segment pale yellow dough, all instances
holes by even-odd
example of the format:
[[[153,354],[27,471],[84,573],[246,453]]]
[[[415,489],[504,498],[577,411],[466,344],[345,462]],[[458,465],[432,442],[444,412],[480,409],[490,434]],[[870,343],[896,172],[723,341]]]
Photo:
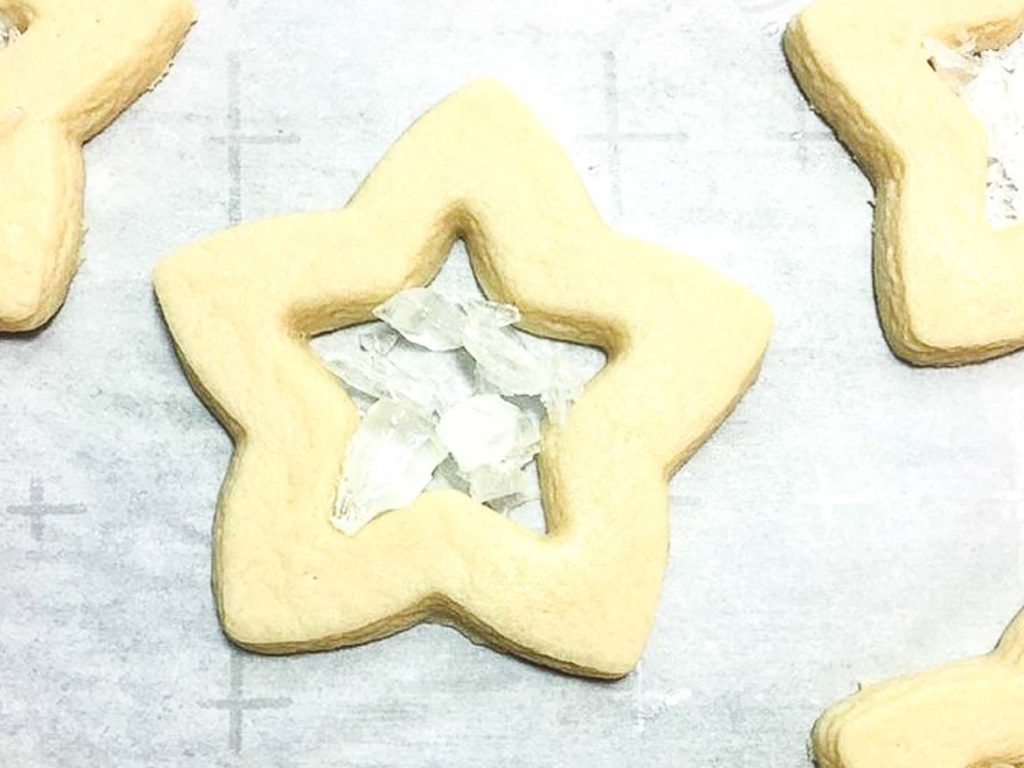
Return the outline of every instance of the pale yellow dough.
[[[426,619],[453,624],[475,640],[566,671],[598,677],[620,677],[635,666],[652,623],[667,555],[667,479],[721,421],[754,379],[770,333],[770,312],[757,297],[696,261],[615,233],[603,224],[566,157],[543,126],[501,85],[484,81],[463,88],[427,113],[395,144],[343,210],[284,217],[228,230],[166,258],[154,277],[160,304],[193,385],[230,431],[237,445],[215,522],[214,583],[222,625],[233,641],[252,650],[274,653],[332,648],[380,638]],[[600,346],[609,354],[609,365],[592,381],[562,427],[547,426],[540,463],[548,536],[531,531],[454,491],[427,491],[411,507],[379,516],[350,539],[329,522],[347,442],[359,416],[343,387],[309,348],[308,336],[371,319],[371,309],[401,289],[430,282],[458,237],[465,238],[477,277],[488,297],[520,307],[524,330]]]
[[[0,0],[0,12],[26,31],[14,44],[0,51],[0,331],[26,331],[41,326],[60,308],[77,265],[82,231],[83,143],[101,130],[163,74],[195,17],[191,0]]]
[[[829,122],[872,179],[876,193],[874,249],[875,287],[881,321],[892,350],[906,361],[923,365],[951,365],[983,360],[1018,349],[1024,342],[1024,224],[996,232],[985,219],[986,130],[969,109],[932,71],[922,42],[930,36],[954,45],[969,36],[982,48],[1002,47],[1012,41],[1024,25],[1024,0],[820,0],[793,20],[785,37],[785,47],[793,72],[812,104]]]
[[[994,651],[987,656],[953,664],[910,677],[872,686],[826,712],[815,726],[812,738],[813,757],[819,768],[988,768],[998,765],[1024,766],[1024,613],[1019,614]]]

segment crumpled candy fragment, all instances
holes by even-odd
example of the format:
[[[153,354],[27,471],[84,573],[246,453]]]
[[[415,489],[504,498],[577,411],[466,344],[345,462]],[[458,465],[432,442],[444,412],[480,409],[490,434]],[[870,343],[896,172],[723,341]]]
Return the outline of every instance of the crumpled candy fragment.
[[[507,502],[501,505],[504,511],[538,497],[537,490],[531,487],[529,475],[516,461],[496,465],[484,465],[468,473],[469,485],[469,495],[477,501],[484,503]]]
[[[476,322],[471,322],[466,325],[464,344],[466,350],[476,362],[483,377],[505,395],[538,395],[548,387],[549,375],[543,363],[526,348],[511,328],[494,326]]]
[[[539,427],[529,415],[499,396],[491,394],[475,395],[457,404],[442,415],[437,427],[437,434],[456,461],[463,472],[470,472],[483,466],[515,461],[520,466],[530,461],[539,449],[540,441]]]
[[[518,308],[513,305],[499,303],[483,299],[470,299],[459,303],[470,322],[498,327],[504,327],[515,324],[521,320],[521,314]]]
[[[418,497],[430,482],[435,469],[446,457],[447,451],[437,438],[432,421],[413,407],[395,400],[382,399],[372,405],[363,417],[348,446],[343,476],[338,493],[332,523],[340,530],[351,536],[370,520],[383,512],[408,506]]]
[[[462,336],[466,316],[460,308],[435,290],[427,288],[412,288],[399,292],[374,310],[374,315],[385,322],[409,341],[433,351],[448,351],[463,347]]]
[[[399,338],[399,334],[394,330],[385,324],[379,323],[360,335],[359,342],[361,349],[374,355],[385,356],[394,348]]]

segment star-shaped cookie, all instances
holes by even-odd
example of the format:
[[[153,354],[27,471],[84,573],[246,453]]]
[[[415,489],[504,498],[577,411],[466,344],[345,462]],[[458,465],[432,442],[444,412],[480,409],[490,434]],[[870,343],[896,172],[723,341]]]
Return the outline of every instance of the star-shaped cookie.
[[[785,36],[785,47],[793,72],[812,104],[828,121],[870,177],[875,187],[874,279],[879,313],[888,342],[899,357],[919,365],[952,365],[984,360],[1024,347],[1024,225],[995,231],[985,218],[987,136],[983,125],[930,67],[923,41],[931,37],[954,44],[969,36],[982,48],[1001,47],[1018,35],[1024,22],[1024,0],[820,0],[794,19]]]
[[[994,651],[987,656],[952,664],[911,677],[871,686],[825,713],[815,726],[812,741],[813,757],[820,768],[979,768],[1014,767],[1024,765],[1024,613],[1019,614]]]
[[[343,210],[285,217],[230,229],[172,255],[156,269],[157,295],[189,379],[230,432],[237,445],[216,515],[214,584],[221,620],[228,637],[246,648],[269,653],[332,648],[380,638],[426,619],[453,624],[476,640],[555,668],[597,677],[619,677],[635,666],[652,623],[668,550],[667,481],[674,471],[711,433],[754,379],[770,333],[770,310],[754,295],[690,258],[614,233],[602,222],[565,155],[545,128],[503,86],[487,81],[468,85],[429,111],[393,146]],[[610,360],[560,425],[547,424],[539,463],[548,535],[527,529],[452,490],[427,491],[408,508],[386,513],[349,538],[331,525],[331,514],[347,443],[359,417],[341,385],[309,348],[309,336],[369,320],[372,308],[402,289],[429,282],[457,238],[465,239],[478,281],[489,298],[519,306],[526,331],[601,346]]]
[[[0,13],[23,32],[18,39],[0,52],[0,332],[32,330],[50,319],[63,302],[78,261],[78,252],[82,235],[83,143],[100,131],[164,73],[194,18],[191,0],[32,0],[22,3],[0,3]]]

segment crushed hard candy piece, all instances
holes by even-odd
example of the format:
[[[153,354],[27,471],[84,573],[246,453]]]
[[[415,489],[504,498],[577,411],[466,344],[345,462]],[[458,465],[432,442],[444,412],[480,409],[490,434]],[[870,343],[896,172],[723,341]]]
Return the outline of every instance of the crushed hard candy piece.
[[[553,355],[548,362],[550,377],[548,386],[539,394],[549,419],[556,424],[564,423],[567,417],[570,406],[581,397],[588,375],[580,369],[567,363],[564,359]]]
[[[513,330],[507,327],[496,327],[472,321],[466,325],[464,343],[465,349],[475,360],[483,377],[505,395],[538,395],[550,385],[549,376],[544,364],[526,348]]]
[[[465,324],[465,315],[460,308],[434,289],[426,288],[412,288],[397,293],[386,302],[374,309],[374,314],[411,342],[434,351],[447,351],[457,349],[462,346],[462,330]]]
[[[374,324],[373,327],[360,335],[359,342],[361,349],[374,355],[385,356],[394,348],[399,338],[399,334],[391,328],[385,324]]]
[[[365,354],[353,354],[348,356],[331,360],[330,365],[332,370],[347,386],[364,394],[378,399],[388,397],[389,391],[385,373],[376,363],[375,359]]]
[[[496,395],[486,394],[475,396],[461,402],[443,414],[437,426],[437,433],[464,473],[488,465],[496,465],[509,461],[518,462],[519,466],[529,461],[539,448],[540,438],[539,427],[530,416],[511,403]]]
[[[406,402],[425,412],[435,412],[443,410],[451,404],[449,394],[453,391],[451,387],[437,386],[419,373],[391,359],[362,350],[330,362],[334,371],[348,386],[374,398],[389,398]]]
[[[521,314],[517,306],[481,299],[470,299],[460,303],[470,322],[500,327],[504,327],[515,324],[521,320]]]
[[[337,496],[333,524],[346,534],[353,535],[365,524],[381,513],[407,506],[415,500],[430,482],[435,469],[447,455],[447,451],[437,438],[432,421],[407,404],[383,398],[368,409],[351,439],[347,452],[343,476]]]
[[[474,361],[473,366],[473,385],[475,394],[501,394],[500,389],[488,379],[481,366]]]
[[[435,471],[433,479],[428,488],[446,488],[468,493],[468,480],[465,475],[459,468],[457,463],[449,454]]]
[[[536,497],[536,492],[532,490],[528,474],[514,462],[481,466],[469,472],[469,494],[473,499],[482,503],[492,503],[502,499],[509,503],[504,509],[509,509]]]

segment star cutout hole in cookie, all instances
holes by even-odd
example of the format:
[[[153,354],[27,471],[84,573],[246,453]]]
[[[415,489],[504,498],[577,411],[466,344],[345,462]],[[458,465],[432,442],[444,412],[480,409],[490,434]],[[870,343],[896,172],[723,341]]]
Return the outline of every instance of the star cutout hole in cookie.
[[[314,338],[313,347],[341,379],[363,417],[347,449],[334,520],[339,529],[352,534],[378,514],[407,505],[428,486],[456,489],[532,528],[546,530],[539,498],[539,481],[535,457],[541,449],[542,425],[549,418],[561,424],[586,383],[604,366],[605,356],[596,348],[532,336],[513,327],[522,318],[516,307],[487,301],[477,284],[463,244],[458,242],[430,286],[402,291],[374,310],[376,321]]]
[[[190,0],[21,0],[0,0],[0,15],[6,22],[3,37],[8,43],[0,49],[0,212],[0,332],[28,331],[46,324],[62,304],[77,266],[82,237],[83,143],[107,126],[114,118],[164,74],[195,16]]]
[[[1024,225],[994,229],[986,214],[986,182],[990,167],[987,128],[934,70],[934,40],[955,48],[969,39],[978,51],[1010,45],[1024,26],[1023,0],[868,0],[820,0],[794,19],[785,35],[785,48],[793,73],[814,108],[823,115],[869,176],[875,189],[874,280],[879,316],[889,344],[899,357],[918,365],[954,365],[984,360],[1016,350],[1024,344]]]
[[[214,585],[223,629],[236,644],[265,653],[326,649],[377,639],[424,620],[452,624],[476,641],[567,672],[618,678],[636,665],[652,623],[668,550],[667,482],[678,466],[707,438],[754,380],[770,333],[770,312],[757,297],[695,260],[613,232],[602,222],[566,156],[545,128],[504,87],[486,80],[467,86],[435,106],[398,140],[342,210],[281,217],[224,231],[167,257],[158,267],[154,282],[161,307],[191,384],[233,435],[236,450],[218,503],[214,539]],[[400,291],[429,283],[458,239],[465,241],[475,276],[488,299],[519,308],[519,328],[537,335],[600,347],[609,359],[559,425],[548,421],[538,462],[547,533],[523,527],[453,489],[428,490],[406,507],[378,516],[349,537],[330,522],[347,449],[360,413],[342,385],[310,347],[310,337],[371,320],[372,311]]]

